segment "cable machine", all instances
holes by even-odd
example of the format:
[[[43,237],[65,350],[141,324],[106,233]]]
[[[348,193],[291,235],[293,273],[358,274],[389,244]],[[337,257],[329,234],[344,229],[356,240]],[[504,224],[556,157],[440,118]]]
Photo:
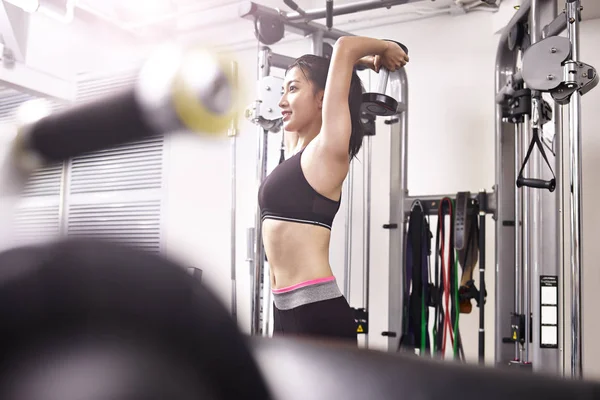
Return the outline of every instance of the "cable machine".
[[[424,215],[436,215],[444,201],[464,211],[474,206],[477,210],[479,246],[479,291],[475,291],[479,309],[479,362],[485,359],[485,216],[492,213],[495,223],[496,294],[495,299],[495,364],[561,373],[560,345],[565,339],[558,321],[565,318],[559,312],[565,305],[559,304],[560,295],[564,290],[561,273],[564,254],[569,253],[571,305],[571,376],[581,376],[581,154],[580,97],[598,84],[596,69],[579,60],[578,40],[581,11],[580,0],[566,0],[563,12],[556,15],[557,0],[524,0],[500,37],[496,62],[496,152],[495,156],[496,182],[492,191],[465,192],[430,196],[408,195],[407,179],[408,82],[403,68],[388,88],[399,104],[386,121],[391,133],[390,194],[390,221],[382,227],[390,233],[389,266],[389,326],[383,335],[388,337],[388,351],[399,351],[405,312],[405,264],[409,216],[416,201],[422,203]],[[286,13],[250,2],[244,3],[240,9],[240,16],[254,21],[257,38],[264,44],[277,43],[287,31],[311,37],[314,55],[326,55],[330,49],[324,39],[334,40],[350,34],[331,28],[334,15],[400,4],[406,2],[363,2],[360,10],[349,9],[350,5],[335,7],[328,1],[326,9],[304,11],[291,1],[284,1],[296,13]],[[273,53],[266,46],[259,51],[259,98],[251,113],[252,120],[259,125],[257,184],[265,178],[268,132],[281,129],[276,104],[268,90],[277,83],[269,80],[270,67],[286,68],[294,59]],[[259,214],[257,209],[255,226],[248,230],[248,260],[252,267],[252,335],[265,335],[268,331],[260,304],[271,306],[265,273]],[[350,280],[351,203],[347,213],[344,284],[344,295],[349,296]],[[569,242],[563,241],[563,198],[569,189]],[[569,118],[569,138],[562,136],[562,107],[567,105]],[[369,253],[369,212],[362,224],[366,224],[365,253]],[[363,310],[365,327],[368,332],[368,302]],[[352,172],[346,183],[346,190],[353,191]],[[311,21],[326,16],[327,27]],[[569,185],[561,181],[565,171],[570,175]],[[567,29],[568,38],[556,36]],[[554,126],[554,135],[548,134],[548,126]],[[369,166],[365,166],[368,189]],[[369,204],[369,193],[365,193],[365,205]],[[568,149],[569,161],[567,164],[564,149]],[[368,142],[365,148],[369,162]]]
[[[269,45],[276,43],[282,39],[286,31],[312,38],[312,54],[326,57],[330,56],[333,48],[327,40],[334,41],[343,36],[352,36],[352,34],[333,28],[333,16],[355,12],[405,4],[407,0],[398,0],[382,2],[377,0],[337,6],[333,6],[333,2],[327,0],[325,9],[303,11],[294,1],[286,0],[283,2],[295,12],[286,13],[249,1],[241,4],[239,13],[240,17],[253,21],[255,28],[255,35],[262,44]],[[261,47],[258,58],[259,76],[258,100],[245,115],[258,126],[259,139],[258,150],[257,187],[262,183],[267,173],[268,132],[279,132],[281,125],[279,111],[277,105],[279,92],[274,92],[270,89],[281,86],[281,79],[270,76],[270,67],[285,69],[293,62],[293,58],[274,53],[267,47]],[[270,296],[268,275],[265,271],[265,255],[263,250],[260,214],[258,207],[255,214],[255,225],[247,230],[248,245],[247,258],[251,266],[252,286],[251,317],[251,335],[267,335],[269,331],[268,322],[264,312],[271,304]],[[369,272],[368,249],[370,245],[368,231],[370,224],[369,209],[362,224],[366,227],[365,243],[366,253],[363,261],[364,275],[364,307],[356,309],[359,333],[368,334],[368,300]],[[346,254],[343,293],[348,296],[350,288],[349,266],[350,262],[348,243],[346,244]],[[346,183],[347,190],[352,190],[353,184],[352,171]],[[366,136],[366,150],[368,159],[370,152],[370,135]],[[346,226],[346,237],[350,239],[352,225],[349,221]],[[316,23],[311,20],[326,17],[326,25]],[[364,194],[366,206],[370,200],[370,194],[367,190]],[[365,171],[367,177],[370,173],[370,161]],[[370,185],[370,179],[366,178],[366,184]],[[347,214],[351,218],[351,208]]]
[[[268,47],[264,46],[260,49],[258,57],[259,79],[258,88],[258,99],[246,116],[258,125],[258,150],[257,183],[257,189],[267,176],[267,164],[268,138],[269,132],[278,132],[281,127],[281,115],[277,106],[280,94],[278,88],[282,86],[282,79],[270,76],[271,68],[285,69],[293,62],[295,58],[273,53]],[[262,44],[270,45],[279,41],[284,37],[285,31],[289,31],[311,37],[312,43],[312,53],[319,56],[325,56],[333,47],[323,39],[337,40],[340,36],[347,36],[351,34],[310,22],[294,22],[288,21],[275,10],[250,1],[240,5],[240,17],[252,20],[255,26],[255,35]],[[247,259],[251,267],[252,286],[251,313],[251,334],[261,336],[269,335],[269,319],[264,312],[270,308],[269,274],[265,272],[265,256],[263,247],[260,211],[257,206],[255,213],[255,221],[254,226],[249,228],[247,237],[248,243]],[[301,10],[295,3],[287,1],[293,6]]]
[[[563,310],[569,304],[561,304],[568,279],[571,299],[570,372],[571,377],[582,377],[581,342],[581,281],[582,259],[581,220],[582,211],[581,162],[581,97],[598,84],[598,77],[595,69],[579,60],[579,26],[582,8],[580,0],[565,0],[563,11],[557,16],[557,0],[524,0],[501,35],[496,60],[496,178],[498,197],[498,207],[496,229],[496,292],[504,294],[496,297],[496,363],[558,374],[567,373],[563,345],[567,340],[561,321],[567,325]],[[569,136],[563,135],[563,107],[568,112]],[[569,255],[568,266],[564,266],[564,255]],[[555,130],[549,139],[543,132]],[[564,234],[564,224],[570,227],[568,234]],[[556,36],[567,30],[567,37]],[[569,182],[562,180],[569,175]],[[565,204],[565,192],[569,198]]]

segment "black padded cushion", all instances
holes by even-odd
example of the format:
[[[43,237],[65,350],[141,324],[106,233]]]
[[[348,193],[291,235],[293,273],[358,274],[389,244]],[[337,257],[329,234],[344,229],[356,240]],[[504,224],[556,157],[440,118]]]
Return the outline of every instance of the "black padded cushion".
[[[69,338],[98,335],[117,335],[135,344],[146,342],[160,347],[192,367],[199,381],[208,382],[217,398],[269,398],[268,393],[244,338],[226,310],[217,299],[183,268],[164,258],[112,244],[85,240],[70,240],[45,246],[12,249],[0,254],[0,359],[3,363],[0,378],[5,382],[15,362],[33,346],[52,338],[61,342],[61,350]]]
[[[540,376],[529,372],[516,372],[421,358],[398,353],[389,353],[345,347],[325,342],[315,342],[286,339],[265,339],[253,338],[251,346],[275,399],[282,400],[376,400],[399,399],[421,400],[430,399],[457,400],[472,399],[493,400],[570,399],[600,399],[600,384]]]

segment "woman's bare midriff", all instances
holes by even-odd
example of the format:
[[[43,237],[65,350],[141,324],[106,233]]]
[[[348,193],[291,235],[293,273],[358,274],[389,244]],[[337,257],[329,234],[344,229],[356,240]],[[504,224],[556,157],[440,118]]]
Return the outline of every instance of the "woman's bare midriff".
[[[271,273],[271,288],[276,289],[286,287],[310,280],[333,276],[329,261],[330,230],[324,227],[308,224],[266,219],[263,223],[262,228],[263,242]]]

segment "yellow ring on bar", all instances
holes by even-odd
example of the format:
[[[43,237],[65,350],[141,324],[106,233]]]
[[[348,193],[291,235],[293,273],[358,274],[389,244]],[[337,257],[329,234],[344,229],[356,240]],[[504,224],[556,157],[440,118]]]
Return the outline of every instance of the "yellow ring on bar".
[[[182,60],[182,66],[174,78],[172,86],[172,100],[175,111],[186,128],[198,133],[206,133],[217,136],[222,135],[226,135],[231,123],[236,114],[238,101],[238,95],[236,82],[231,70],[231,65],[224,59],[214,54],[210,53],[205,49],[192,49],[185,54]],[[186,67],[187,61],[193,57],[203,57],[208,62],[215,62],[226,79],[231,91],[231,103],[224,113],[216,113],[205,107],[201,99],[190,84],[185,82],[185,72],[181,69]],[[198,69],[197,74],[203,74],[202,69]],[[210,54],[210,58],[206,57]]]

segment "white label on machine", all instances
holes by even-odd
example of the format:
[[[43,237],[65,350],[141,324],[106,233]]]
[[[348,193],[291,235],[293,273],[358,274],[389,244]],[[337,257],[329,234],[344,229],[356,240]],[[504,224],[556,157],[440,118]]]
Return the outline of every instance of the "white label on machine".
[[[544,325],[557,325],[558,316],[557,315],[557,307],[551,306],[542,306],[541,309],[541,324]]]
[[[558,299],[557,297],[558,293],[557,288],[553,287],[546,287],[542,286],[541,291],[541,303],[547,305],[558,305]]]
[[[551,348],[557,347],[558,343],[558,330],[556,326],[542,326],[541,331],[541,343],[542,347],[546,347]]]
[[[540,276],[540,347],[545,348],[558,348],[558,276]]]

